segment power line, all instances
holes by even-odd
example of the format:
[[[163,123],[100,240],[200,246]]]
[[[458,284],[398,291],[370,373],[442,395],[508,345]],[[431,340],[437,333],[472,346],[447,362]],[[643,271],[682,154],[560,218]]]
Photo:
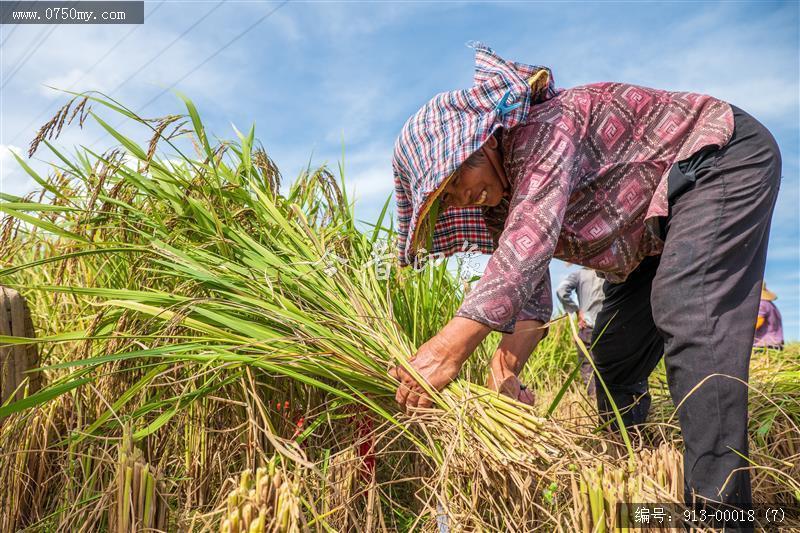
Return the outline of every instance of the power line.
[[[88,70],[73,86],[76,84],[92,71],[96,66],[104,60],[130,35],[142,27],[142,25],[137,25],[128,32],[128,33],[119,40],[99,59]],[[159,9],[165,2],[165,0],[161,0],[145,17],[145,21]]]
[[[15,24],[11,29],[5,36],[1,43],[0,42],[0,47],[5,46],[5,45],[7,41],[18,27],[22,25],[20,24]],[[1,25],[4,26],[6,25]]]
[[[288,0],[283,0],[280,4],[255,21],[223,45],[197,65],[169,85],[155,96],[139,107],[140,111],[152,104],[176,85],[183,81],[218,55],[280,9],[290,1]],[[107,133],[105,133],[90,143],[89,148],[105,137]],[[126,121],[122,121],[113,127],[116,129]]]
[[[224,0],[220,0],[212,9],[207,12],[186,29],[172,41],[142,65],[115,88],[110,93],[115,93],[125,85],[144,69],[158,59],[176,43],[203,21],[224,3]]]
[[[176,43],[184,37],[224,3],[224,0],[220,0],[217,4],[188,27],[179,35],[155,54],[135,71],[113,89],[111,93],[117,92],[145,68],[159,58]]]
[[[0,86],[0,90],[4,89],[9,82],[14,78],[15,74],[19,71],[44,43],[58,26],[59,25],[52,25],[48,28],[44,28],[39,35],[43,36],[33,48],[29,49],[27,53],[23,55],[12,69],[12,71]],[[37,37],[38,40],[41,37]]]
[[[0,90],[4,89],[12,80],[16,74],[30,59],[47,40],[49,36],[61,25],[55,24],[44,30],[39,34],[44,36],[34,47],[22,58],[20,60],[9,75],[0,86]],[[70,6],[77,4],[77,0],[71,3]],[[46,35],[43,34],[47,31]]]
[[[283,6],[289,2],[289,0],[284,0],[271,11],[260,18],[213,53],[204,60],[166,88],[157,95],[142,106],[142,109],[150,105],[179,83],[187,78],[227,48],[261,23]]]
[[[7,41],[18,27],[21,25],[19,24],[15,24],[8,33],[0,44],[0,47],[5,46],[5,45]],[[14,10],[18,7],[22,0],[18,0],[12,9],[12,11]]]
[[[74,88],[114,51],[123,42],[131,35],[142,27],[142,25],[135,25],[122,37],[113,45],[109,48],[103,56],[96,60],[94,64],[87,70],[74,82],[67,88],[68,91]],[[52,113],[52,108],[45,108],[18,132],[11,140],[9,144],[13,144],[13,142],[22,135],[35,123],[43,116],[49,112]],[[159,9],[166,1],[162,0],[145,16],[145,21]]]

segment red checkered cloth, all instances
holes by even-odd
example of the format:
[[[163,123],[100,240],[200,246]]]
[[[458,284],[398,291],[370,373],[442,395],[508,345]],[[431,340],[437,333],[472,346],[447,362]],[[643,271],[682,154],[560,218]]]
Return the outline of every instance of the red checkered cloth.
[[[395,145],[393,164],[399,241],[398,247],[399,261],[402,266],[414,263],[416,256],[442,252],[447,256],[464,250],[464,243],[477,246],[478,251],[489,253],[493,251],[492,235],[486,226],[480,207],[450,208],[439,215],[432,233],[425,223],[427,211],[432,207],[434,193],[453,172],[499,128],[510,128],[524,121],[532,103],[541,102],[557,94],[549,69],[504,60],[482,43],[470,43],[475,50],[475,65],[474,83],[471,88],[437,94],[405,123]],[[531,79],[543,80],[542,85],[528,85]],[[421,242],[425,251],[414,245]],[[546,76],[536,76],[544,71]],[[435,208],[430,218],[435,218]]]

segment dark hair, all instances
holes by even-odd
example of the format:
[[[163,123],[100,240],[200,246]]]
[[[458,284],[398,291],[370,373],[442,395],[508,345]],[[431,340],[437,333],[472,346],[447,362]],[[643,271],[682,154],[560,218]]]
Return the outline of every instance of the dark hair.
[[[479,149],[469,156],[462,164],[464,166],[468,168],[474,168],[478,166],[484,162],[486,158],[485,153]],[[497,139],[498,143],[500,143],[502,138],[502,128],[498,128],[492,135]]]
[[[482,164],[486,158],[484,151],[479,149],[469,156],[462,164],[463,167],[470,168],[475,168]]]

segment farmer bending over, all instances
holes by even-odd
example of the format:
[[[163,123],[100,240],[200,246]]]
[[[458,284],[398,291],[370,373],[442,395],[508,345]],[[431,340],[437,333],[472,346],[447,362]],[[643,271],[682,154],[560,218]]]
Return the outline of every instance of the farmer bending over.
[[[396,144],[393,162],[398,215],[400,264],[412,264],[420,255],[438,252],[450,255],[473,245],[492,256],[483,275],[449,323],[421,347],[409,363],[437,391],[454,379],[471,353],[492,330],[505,333],[492,363],[494,388],[515,398],[521,392],[517,376],[538,342],[546,335],[552,304],[548,264],[553,257],[592,268],[609,281],[604,286],[604,304],[596,319],[594,355],[599,372],[628,426],[645,421],[648,409],[647,378],[664,353],[671,396],[676,405],[685,446],[685,494],[744,505],[752,501],[747,456],[747,386],[733,378],[710,375],[722,374],[746,381],[764,270],[771,217],[779,187],[781,160],[778,146],[767,129],[747,113],[709,95],[651,89],[622,83],[599,83],[556,91],[549,70],[505,60],[478,43],[473,87],[437,95],[405,122]],[[403,407],[430,406],[432,401],[411,375],[399,366],[390,372],[400,381],[396,398]],[[609,411],[606,395],[597,389],[600,413]]]

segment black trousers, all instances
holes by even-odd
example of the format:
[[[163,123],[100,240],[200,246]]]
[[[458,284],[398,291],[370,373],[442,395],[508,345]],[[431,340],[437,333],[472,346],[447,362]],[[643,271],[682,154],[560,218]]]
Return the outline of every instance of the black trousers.
[[[752,503],[748,463],[735,452],[748,455],[747,429],[748,371],[767,250],[770,222],[780,184],[781,159],[778,147],[770,132],[752,117],[734,106],[735,131],[727,146],[700,155],[688,166],[695,170],[694,181],[674,168],[669,180],[672,189],[673,174],[685,182],[670,200],[670,216],[664,221],[665,245],[661,255],[646,258],[622,284],[604,284],[605,300],[594,327],[595,343],[593,352],[598,370],[622,415],[626,426],[645,422],[650,403],[646,380],[663,354],[671,396],[676,406],[684,443],[685,501],[707,500],[744,505]],[[600,417],[609,420],[611,408],[599,381],[596,387]]]

